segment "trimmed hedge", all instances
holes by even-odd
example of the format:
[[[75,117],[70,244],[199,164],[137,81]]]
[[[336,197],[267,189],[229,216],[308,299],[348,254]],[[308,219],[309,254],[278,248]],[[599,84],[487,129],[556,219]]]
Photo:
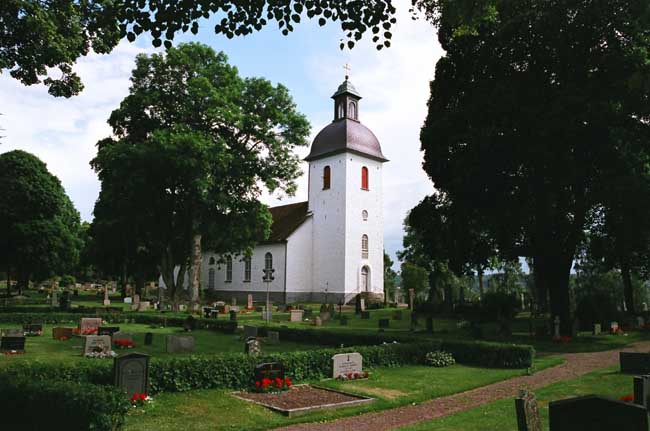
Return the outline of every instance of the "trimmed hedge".
[[[68,314],[72,313],[79,314],[93,314],[120,313],[125,312],[120,307],[86,307],[82,306],[73,308],[63,311],[59,307],[41,306],[10,306],[8,307],[0,306],[0,313],[34,313],[39,314],[64,313]]]
[[[533,365],[533,360],[535,356],[535,350],[532,346],[491,342],[446,340],[441,342],[441,349],[452,354],[457,362],[462,364],[473,365],[495,368],[531,368]]]
[[[411,335],[403,334],[377,333],[356,333],[352,331],[344,332],[340,332],[325,330],[282,327],[274,327],[260,326],[257,333],[261,336],[266,336],[269,330],[280,332],[280,340],[308,344],[315,344],[334,347],[366,345],[375,345],[385,343],[393,343],[394,341],[406,343],[413,343],[422,342],[424,338]]]
[[[86,383],[47,380],[43,381],[0,379],[0,415],[3,429],[37,430],[56,429],[112,431],[121,429],[131,403],[122,391],[112,386],[102,386]]]

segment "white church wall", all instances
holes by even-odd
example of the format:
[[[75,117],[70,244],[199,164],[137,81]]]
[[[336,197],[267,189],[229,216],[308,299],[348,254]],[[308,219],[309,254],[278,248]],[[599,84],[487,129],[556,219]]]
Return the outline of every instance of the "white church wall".
[[[363,266],[368,266],[370,270],[369,284],[371,293],[383,294],[383,200],[382,163],[359,155],[349,153],[346,158],[347,180],[347,195],[346,200],[347,208],[345,225],[346,229],[346,244],[345,251],[346,257],[345,280],[347,298],[361,291],[361,271]],[[364,166],[368,168],[369,175],[368,190],[363,190],[361,182],[361,171]],[[362,258],[362,238],[364,234],[368,235],[369,254],[367,259]],[[364,210],[368,212],[368,218],[364,222],[362,214]]]
[[[312,251],[312,290],[315,299],[326,293],[345,294],[345,237],[346,173],[346,154],[338,154],[309,162],[309,209],[313,212],[312,230],[313,234]],[[323,172],[325,166],[330,166],[331,171],[330,188],[323,191]]]
[[[312,218],[310,217],[297,229],[289,236],[287,243],[287,302],[302,301],[309,299],[309,294],[312,290],[312,240],[313,230]]]

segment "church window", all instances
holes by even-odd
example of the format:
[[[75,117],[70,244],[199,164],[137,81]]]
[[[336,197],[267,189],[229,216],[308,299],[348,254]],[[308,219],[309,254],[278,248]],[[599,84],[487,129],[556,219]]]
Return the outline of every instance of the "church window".
[[[226,259],[226,272],[225,281],[228,282],[232,282],[232,274],[233,268],[232,257],[228,256]]]
[[[214,265],[215,263],[215,259],[214,257],[210,257],[209,261],[209,265]]]
[[[369,190],[369,177],[368,168],[364,166],[361,170],[361,188],[364,190]]]
[[[356,110],[356,105],[354,102],[350,102],[348,106],[348,118],[354,119],[356,120],[357,119]]]
[[[345,107],[344,103],[339,103],[338,108],[338,112],[337,119],[344,118],[345,116]]]
[[[363,221],[367,221],[368,217],[368,211],[364,210],[362,212],[362,217]]]
[[[268,251],[265,255],[265,269],[272,269],[273,265],[273,257],[271,253],[269,252]]]
[[[331,174],[331,170],[329,165],[324,167],[323,176],[323,190],[330,189]]]
[[[251,257],[245,257],[244,260],[244,282],[250,282],[251,280]]]
[[[362,237],[362,257],[363,259],[367,259],[369,254],[369,250],[368,237],[365,233]]]
[[[209,289],[214,290],[215,288],[215,272],[214,268],[210,268],[209,270],[208,279],[208,287]]]

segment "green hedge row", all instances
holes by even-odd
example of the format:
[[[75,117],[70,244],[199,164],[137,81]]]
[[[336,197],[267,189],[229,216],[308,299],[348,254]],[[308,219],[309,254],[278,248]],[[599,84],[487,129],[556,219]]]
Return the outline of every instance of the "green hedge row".
[[[93,314],[89,313],[86,317],[99,317],[109,323],[126,323],[130,322],[153,325],[182,326],[185,321],[184,317],[167,317],[163,314],[143,313],[127,313],[119,314],[105,313]],[[0,313],[0,323],[7,323],[24,324],[28,323],[61,324],[72,323],[77,324],[83,316],[78,313]],[[216,330],[228,333],[232,333],[236,330],[237,322],[232,322],[228,320],[224,320],[196,318],[197,327],[200,328]]]
[[[441,342],[440,349],[452,353],[457,363],[495,368],[532,368],[535,355],[535,350],[532,346],[478,341],[464,341],[446,340]]]
[[[260,326],[257,333],[261,336],[266,336],[269,330],[280,332],[280,340],[308,344],[315,344],[334,347],[366,345],[373,345],[385,343],[391,343],[395,341],[405,343],[412,343],[424,341],[422,337],[406,334],[398,334],[390,333],[343,331],[338,332],[328,330],[304,328],[272,327]]]
[[[37,381],[26,379],[12,379],[0,378],[0,413],[2,429],[31,430],[57,429],[111,431],[118,430],[123,426],[125,417],[130,407],[130,402],[122,391],[112,386],[101,386],[88,383],[49,380]]]
[[[125,310],[119,307],[88,307],[82,306],[71,308],[63,312],[59,307],[43,306],[0,306],[0,313],[29,313],[46,314],[57,313],[92,314],[121,313]]]

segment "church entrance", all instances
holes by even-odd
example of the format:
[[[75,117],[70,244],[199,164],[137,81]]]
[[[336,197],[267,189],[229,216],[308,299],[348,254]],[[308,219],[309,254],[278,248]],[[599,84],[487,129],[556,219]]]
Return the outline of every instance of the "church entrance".
[[[370,290],[369,287],[369,270],[368,266],[364,266],[361,270],[361,290],[364,291],[368,292]]]

